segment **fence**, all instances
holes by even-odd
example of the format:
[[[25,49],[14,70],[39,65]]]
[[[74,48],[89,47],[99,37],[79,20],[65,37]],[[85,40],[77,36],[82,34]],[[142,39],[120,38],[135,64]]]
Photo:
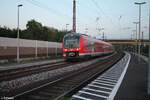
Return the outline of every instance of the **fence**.
[[[33,40],[19,39],[19,54],[20,58],[33,57],[49,56],[60,55],[62,54],[62,48],[61,43],[53,42],[43,41]],[[17,52],[18,40],[15,38],[8,38],[0,37],[0,59],[9,59],[16,58],[17,56]]]

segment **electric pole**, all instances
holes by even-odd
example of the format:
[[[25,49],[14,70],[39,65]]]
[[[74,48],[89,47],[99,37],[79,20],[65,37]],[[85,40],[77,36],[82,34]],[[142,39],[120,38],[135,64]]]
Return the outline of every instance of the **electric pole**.
[[[134,22],[132,23],[136,25],[136,40],[135,38],[136,42],[138,39],[137,34],[137,25],[140,23],[138,22]],[[134,53],[138,53],[138,50],[137,52],[138,48],[137,49],[138,45],[138,42],[137,42],[135,47],[136,49],[136,52]]]
[[[67,28],[67,26],[70,24],[66,24],[66,31],[68,31]]]
[[[104,37],[104,31],[103,34],[103,42],[104,40],[105,35]]]
[[[73,0],[73,32],[76,32],[76,0]]]
[[[137,25],[140,23],[138,22],[134,22],[132,23],[136,25],[136,41],[137,39]]]
[[[88,34],[88,28],[85,28],[85,34]]]

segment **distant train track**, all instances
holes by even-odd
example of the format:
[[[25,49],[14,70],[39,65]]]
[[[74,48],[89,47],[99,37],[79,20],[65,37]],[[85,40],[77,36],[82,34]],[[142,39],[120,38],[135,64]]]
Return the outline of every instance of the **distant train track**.
[[[44,64],[40,65],[35,65],[27,67],[12,69],[7,70],[3,71],[0,71],[0,82],[3,81],[7,81],[17,78],[27,76],[38,73],[51,70],[57,69],[61,67],[65,67],[65,66],[73,64],[73,63],[62,61],[61,62],[51,63]]]
[[[80,69],[76,71],[70,71],[70,72],[66,74],[66,73],[61,74],[58,78],[56,75],[53,79],[56,79],[54,80],[49,79],[41,82],[41,83],[39,82],[33,85],[30,85],[30,88],[28,87],[23,87],[29,89],[28,91],[22,93],[18,91],[19,92],[15,92],[14,90],[14,94],[12,96],[8,96],[18,100],[52,100],[58,98],[59,98],[64,94],[65,94],[71,90],[78,86],[90,77],[98,73],[100,73],[99,74],[103,72],[109,68],[119,60],[123,57],[123,54],[119,54],[117,53],[112,56],[108,57],[107,59],[103,59],[99,61],[98,62],[91,65],[87,66],[84,68]],[[32,86],[37,86],[36,88],[32,88]]]

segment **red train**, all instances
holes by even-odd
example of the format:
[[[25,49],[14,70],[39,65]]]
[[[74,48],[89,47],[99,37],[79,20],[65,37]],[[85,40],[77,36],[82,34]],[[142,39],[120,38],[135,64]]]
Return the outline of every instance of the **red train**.
[[[64,37],[62,47],[63,52],[63,56],[67,58],[67,59],[78,58],[85,57],[98,56],[106,54],[113,53],[114,51],[114,47],[110,44],[106,42],[96,39],[93,38],[84,34],[74,33],[68,33],[70,34],[66,34]]]

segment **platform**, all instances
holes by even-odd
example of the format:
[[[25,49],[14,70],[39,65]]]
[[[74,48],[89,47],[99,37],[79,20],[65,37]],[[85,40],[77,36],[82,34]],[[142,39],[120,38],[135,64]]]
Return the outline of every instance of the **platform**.
[[[145,57],[140,56],[140,61],[138,57],[138,55],[132,54],[130,63],[128,67],[127,71],[120,87],[116,95],[114,100],[150,100],[150,95],[147,94],[147,79],[148,63],[148,59]]]
[[[71,100],[150,100],[150,95],[147,94],[147,84],[148,58],[140,55],[140,56],[136,54],[130,54],[126,52],[125,56],[118,62],[114,65],[108,70],[90,83],[86,86],[84,87],[71,97]]]

